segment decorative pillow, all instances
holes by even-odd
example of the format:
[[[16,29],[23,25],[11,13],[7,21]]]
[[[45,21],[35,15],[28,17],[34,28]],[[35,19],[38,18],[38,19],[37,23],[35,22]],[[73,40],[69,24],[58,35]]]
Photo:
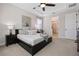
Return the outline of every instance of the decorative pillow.
[[[37,30],[32,30],[32,34],[35,34],[33,35],[37,34]]]
[[[19,30],[19,34],[21,34],[28,35],[28,31],[26,30]]]

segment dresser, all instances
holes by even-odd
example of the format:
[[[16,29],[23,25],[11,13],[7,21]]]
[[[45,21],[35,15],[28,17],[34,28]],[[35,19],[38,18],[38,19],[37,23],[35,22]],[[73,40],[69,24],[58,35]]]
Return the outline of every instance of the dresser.
[[[77,31],[77,50],[79,53],[79,31]]]

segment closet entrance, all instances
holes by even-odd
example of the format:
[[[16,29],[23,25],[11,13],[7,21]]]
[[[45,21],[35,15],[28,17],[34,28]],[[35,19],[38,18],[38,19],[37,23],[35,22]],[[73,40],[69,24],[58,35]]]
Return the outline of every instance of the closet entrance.
[[[58,20],[57,22],[58,18],[56,17],[52,17],[52,22],[51,20],[52,24],[52,34],[53,38],[58,38],[59,37],[58,26]]]

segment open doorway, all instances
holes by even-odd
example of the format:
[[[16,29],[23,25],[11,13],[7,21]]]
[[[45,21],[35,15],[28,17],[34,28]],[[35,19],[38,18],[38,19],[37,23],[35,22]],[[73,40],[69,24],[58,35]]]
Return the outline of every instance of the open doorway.
[[[58,26],[58,18],[56,17],[52,17],[51,23],[52,27],[52,34],[53,38],[58,38],[59,37]]]

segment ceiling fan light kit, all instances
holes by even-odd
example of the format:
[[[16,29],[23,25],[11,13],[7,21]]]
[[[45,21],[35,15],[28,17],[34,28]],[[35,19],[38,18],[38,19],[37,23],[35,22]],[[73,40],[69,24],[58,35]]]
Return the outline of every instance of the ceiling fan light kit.
[[[46,6],[45,4],[41,4],[40,7],[42,7],[42,8]]]
[[[55,7],[56,5],[55,4],[45,3],[39,3],[41,4],[37,7],[41,7],[44,12],[45,10],[45,8],[46,6],[51,7]],[[32,8],[35,9],[36,9],[36,7]]]

